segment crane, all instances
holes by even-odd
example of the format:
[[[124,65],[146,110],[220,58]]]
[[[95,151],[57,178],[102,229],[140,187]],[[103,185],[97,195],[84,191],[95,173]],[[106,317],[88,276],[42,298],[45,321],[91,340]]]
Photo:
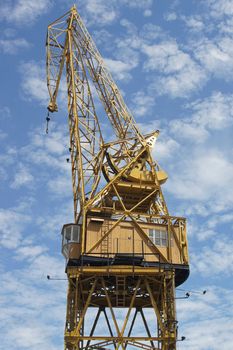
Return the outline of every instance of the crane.
[[[87,30],[75,6],[48,26],[46,45],[47,55],[47,81],[49,96],[48,110],[52,113],[58,111],[57,98],[63,71],[66,75],[68,116],[74,209],[74,222],[65,224],[62,229],[62,252],[66,259],[66,271],[68,280],[67,307],[64,338],[66,350],[91,349],[124,349],[128,348],[175,350],[177,339],[177,323],[175,305],[175,288],[185,281],[189,274],[189,265],[185,218],[170,216],[161,188],[162,184],[168,179],[167,174],[152,157],[152,150],[159,134],[158,130],[146,135],[141,133],[118,88],[106,66],[95,44]],[[104,136],[102,122],[97,113],[96,100],[101,102],[104,112],[104,122],[108,121],[111,128],[111,138]],[[147,319],[147,311],[153,311],[152,328]],[[119,310],[124,310],[123,324],[119,314]],[[88,311],[92,316],[88,318]]]

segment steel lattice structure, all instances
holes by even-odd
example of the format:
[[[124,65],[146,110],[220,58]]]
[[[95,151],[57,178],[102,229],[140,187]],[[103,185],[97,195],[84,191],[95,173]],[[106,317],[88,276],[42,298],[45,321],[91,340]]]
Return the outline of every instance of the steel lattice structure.
[[[48,108],[51,112],[57,111],[57,97],[63,71],[65,71],[67,84],[68,113],[74,206],[74,224],[68,224],[63,226],[63,253],[67,260],[66,270],[69,282],[67,298],[67,310],[65,334],[65,350],[88,349],[105,349],[132,348],[176,350],[177,324],[175,308],[175,287],[183,282],[189,275],[185,218],[170,216],[160,187],[167,180],[167,175],[152,158],[151,150],[158,135],[158,131],[145,136],[141,134],[102,58],[81,19],[76,8],[72,7],[70,11],[48,26],[47,46],[47,78],[50,101]],[[93,86],[104,108],[106,117],[116,138],[110,142],[105,142],[96,109]],[[155,330],[151,331],[144,310],[153,310]],[[115,310],[119,309],[127,310],[122,326],[120,325]],[[88,310],[95,310],[95,317],[88,322],[89,332],[84,325]],[[102,316],[106,322],[102,334],[95,334]],[[143,326],[143,333],[136,336],[132,333],[139,321]]]

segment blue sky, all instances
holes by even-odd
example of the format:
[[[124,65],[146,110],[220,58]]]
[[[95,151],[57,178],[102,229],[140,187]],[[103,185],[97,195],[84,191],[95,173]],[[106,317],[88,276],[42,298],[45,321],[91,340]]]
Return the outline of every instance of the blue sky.
[[[160,129],[161,133],[153,156],[169,174],[169,180],[163,188],[171,214],[187,216],[191,270],[190,278],[181,288],[198,291],[207,290],[206,296],[193,293],[188,300],[178,300],[179,334],[186,336],[186,341],[178,343],[178,350],[231,350],[233,306],[232,290],[233,258],[232,228],[233,216],[233,162],[232,130],[233,118],[233,0],[79,0],[77,4],[78,9],[143,132]],[[2,347],[14,350],[62,349],[65,314],[66,281],[46,281],[46,274],[64,279],[64,260],[60,253],[60,230],[63,224],[71,221],[73,216],[70,165],[65,162],[68,155],[68,138],[65,87],[63,83],[59,99],[59,111],[52,119],[49,135],[45,135],[45,121],[48,98],[45,77],[45,41],[47,25],[68,10],[73,2],[61,0],[53,1],[16,0],[0,2],[0,14],[1,93],[0,98],[0,196],[1,200],[0,215],[0,266],[1,278],[0,299],[2,303],[0,317]],[[184,292],[178,291],[176,296],[183,296]],[[108,132],[103,122],[103,132]]]

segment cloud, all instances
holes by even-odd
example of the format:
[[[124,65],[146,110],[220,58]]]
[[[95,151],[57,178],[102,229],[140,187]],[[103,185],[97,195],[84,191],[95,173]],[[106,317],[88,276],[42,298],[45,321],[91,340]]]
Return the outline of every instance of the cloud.
[[[8,135],[6,134],[8,133],[6,133],[1,130],[0,131],[0,141],[4,140]],[[2,170],[1,168],[0,172]]]
[[[225,21],[221,21],[218,25],[219,31],[224,34],[231,35],[232,35],[233,31],[233,18],[231,17],[227,18],[226,17]]]
[[[229,37],[225,36],[221,36],[212,39],[204,38],[199,41],[193,45],[193,49],[196,59],[200,61],[200,62],[204,67],[206,71],[211,73],[214,76],[218,78],[222,78],[230,82],[233,78],[233,39]]]
[[[13,182],[11,184],[11,188],[16,189],[20,188],[22,186],[31,186],[33,182],[34,178],[27,167],[21,163],[19,163],[18,168],[15,173]]]
[[[198,100],[190,104],[190,106],[194,113],[192,118],[194,122],[211,130],[220,130],[228,127],[233,124],[233,94],[224,94],[220,92],[214,92],[211,96],[206,98],[202,100]]]
[[[30,61],[21,63],[19,67],[19,71],[21,74],[21,82],[22,94],[23,98],[29,101],[37,101],[43,106],[47,107],[49,102],[49,95],[47,85],[46,70],[46,66],[45,62],[40,62]],[[67,110],[67,85],[65,80],[63,76],[62,77],[60,83],[58,96],[57,98],[58,108]]]
[[[83,0],[79,3],[83,9],[84,14],[86,15],[89,23],[89,25],[95,25],[104,26],[109,25],[116,21],[119,17],[122,9],[126,6],[132,9],[139,10],[144,10],[143,13],[146,17],[151,15],[151,8],[153,4],[153,0],[136,0],[132,1],[128,0],[114,0],[110,1],[100,0]]]
[[[163,121],[161,128],[165,133],[159,138],[157,146],[154,152],[154,157],[162,163],[169,176],[169,180],[166,184],[166,190],[172,194],[176,200],[181,198],[184,206],[179,209],[188,216],[195,215],[205,217],[211,213],[219,213],[223,211],[226,213],[232,208],[233,202],[233,193],[231,183],[233,176],[232,149],[231,130],[233,123],[233,106],[231,94],[225,94],[218,92],[214,92],[211,96],[191,102],[185,106],[185,113],[188,117],[181,119],[176,118],[169,121]],[[199,231],[205,233],[201,235],[197,233],[196,237],[200,240],[215,236],[217,232],[211,227],[203,226]],[[172,155],[175,156],[175,163],[170,161],[166,163],[166,159]]]
[[[50,192],[51,193],[54,195],[59,197],[60,198],[71,198],[72,194],[71,193],[71,180],[72,182],[70,167],[68,168],[67,166],[67,171],[59,175],[52,177],[54,178],[49,179],[47,185]]]
[[[215,210],[219,205],[219,209],[226,205],[232,205],[233,201],[233,193],[231,183],[233,175],[233,163],[221,152],[218,149],[211,148],[207,149],[199,149],[190,153],[184,157],[182,157],[177,161],[176,170],[180,169],[177,177],[177,170],[175,174],[171,173],[171,178],[166,188],[177,197],[188,200],[192,199],[201,202],[209,201],[209,205],[215,206]]]
[[[52,334],[53,326],[48,327],[48,325],[42,325],[37,323],[31,324],[27,323],[23,326],[19,324],[17,325],[13,323],[11,329],[6,330],[6,338],[10,339],[9,343],[11,348],[19,347],[22,349],[42,349],[46,347],[46,342],[51,347],[49,340]],[[52,350],[56,348],[52,346]]]
[[[55,350],[63,341],[63,333],[66,295],[65,294],[65,288],[66,282],[46,281],[46,274],[51,273],[56,274],[59,270],[59,276],[63,278],[63,268],[62,259],[58,259],[49,257],[45,254],[37,255],[39,248],[38,246],[33,261],[31,256],[25,265],[18,268],[12,266],[10,271],[1,270],[1,289],[0,293],[1,313],[0,318],[2,325],[1,329],[2,345],[5,349],[9,347],[14,350],[20,349],[24,350],[31,349],[36,350],[49,348]],[[28,250],[26,255],[28,259]]]
[[[133,2],[130,0],[120,0],[122,3],[127,5],[132,8],[143,9],[148,9],[152,7],[153,1],[154,0],[134,0]]]
[[[158,140],[153,151],[154,158],[157,160],[169,158],[173,155],[175,155],[179,150],[180,146],[178,142],[171,138],[166,136],[167,135],[162,135],[162,137],[158,139]]]
[[[224,344],[224,350],[231,350],[232,346],[231,339],[232,330],[232,326],[231,317],[223,317],[216,318],[211,318],[205,321],[196,320],[195,321],[184,326],[184,333],[188,339],[184,343],[181,349],[194,350],[219,350],[219,344]]]
[[[5,149],[0,156],[2,167],[0,171],[1,183],[1,187],[16,190],[23,188],[24,193],[27,193],[27,196],[35,195],[36,191],[41,188],[49,190],[51,197],[56,196],[56,200],[69,197],[72,202],[71,169],[71,165],[66,160],[70,155],[68,150],[69,146],[68,128],[66,124],[58,126],[52,121],[49,135],[46,134],[44,129],[38,128],[31,132],[29,136],[29,141],[25,141],[25,144],[17,149],[12,148],[8,144],[4,144]]]
[[[58,171],[62,172],[60,173],[66,172],[68,166],[70,166],[66,161],[67,156],[69,155],[68,150],[69,146],[68,127],[64,124],[56,125],[58,124],[52,121],[50,128],[50,132],[47,136],[44,129],[38,128],[30,132],[30,141],[24,146],[19,150],[21,156],[34,166],[36,165],[40,167],[45,168],[45,166],[49,166],[49,168],[55,170],[58,175]]]
[[[48,12],[52,7],[53,1],[49,0],[32,1],[30,0],[19,0],[13,1],[7,0],[1,5],[0,12],[0,20],[5,20],[5,21],[19,25],[28,25],[33,23],[37,20],[39,16],[44,14]]]
[[[36,245],[31,246],[27,245],[26,246],[22,246],[17,249],[16,252],[16,259],[23,260],[33,260],[37,258],[38,256],[47,251],[48,251],[48,247]]]
[[[25,98],[29,100],[35,100],[39,102],[43,105],[46,106],[48,103],[48,90],[46,84],[45,69],[45,65],[44,67],[40,64],[34,63],[36,62],[30,61],[32,62],[26,62],[21,64],[20,67],[20,71],[22,78],[22,82],[21,84],[23,93]]]
[[[56,196],[56,200],[63,199],[68,197],[72,198],[71,173],[71,167],[70,163],[67,163],[66,158],[70,158],[69,149],[68,141],[69,142],[68,130],[67,126],[62,124],[59,126],[53,122],[50,127],[50,132],[48,136],[43,129],[43,133],[40,127],[30,133],[30,140],[27,145],[21,147],[18,151],[18,159],[26,159],[26,164],[23,166],[19,164],[20,172],[14,176],[15,178],[11,187],[16,188],[22,185],[30,185],[33,183],[34,190],[39,189],[37,188],[43,186],[45,191],[47,187],[51,196]],[[28,168],[33,169],[32,175],[28,173]],[[38,173],[41,176],[38,178]]]
[[[207,222],[207,226],[212,229],[219,225],[222,226],[224,224],[229,223],[233,223],[233,214],[231,213],[226,213],[228,214],[215,215],[215,216],[210,218]]]
[[[131,77],[130,71],[135,68],[135,63],[133,66],[132,62],[128,63],[126,63],[120,60],[116,60],[108,58],[105,58],[104,61],[106,64],[106,65],[113,76],[118,80],[129,80]]]
[[[151,96],[143,91],[139,91],[135,93],[134,93],[131,99],[132,101],[132,105],[131,110],[132,108],[133,114],[137,117],[147,117],[148,113],[150,112],[152,108],[155,104],[155,100],[154,96]]]
[[[171,12],[167,13],[164,17],[166,21],[175,21],[177,18],[177,14],[174,12]]]
[[[231,339],[232,329],[232,322],[231,322],[233,315],[232,310],[232,291],[229,289],[217,287],[213,285],[208,285],[204,288],[208,290],[206,295],[196,295],[191,293],[191,298],[184,300],[178,300],[177,307],[178,319],[180,319],[179,328],[180,337],[183,334],[186,338],[185,342],[179,342],[179,349],[198,350],[219,350],[219,344],[224,344],[224,350],[230,350],[232,347]]]
[[[193,32],[197,32],[201,31],[205,29],[205,25],[203,21],[201,16],[197,15],[195,16],[181,16],[181,18],[185,23],[188,28]]]
[[[231,0],[205,0],[205,5],[209,7],[210,13],[210,15],[214,17],[215,18],[220,18],[224,16],[229,16],[229,17],[233,15],[233,5]]]
[[[21,49],[28,49],[30,46],[30,44],[26,39],[22,38],[19,38],[15,39],[0,39],[0,47],[3,53],[8,54],[15,54]]]
[[[9,107],[7,106],[2,106],[4,107],[0,107],[0,120],[2,121],[10,118],[11,116],[11,111]]]
[[[172,120],[169,124],[170,131],[173,135],[177,135],[177,138],[183,139],[197,143],[203,142],[211,136],[211,131],[218,130],[222,130],[233,125],[233,95],[229,94],[224,94],[220,92],[213,92],[212,95],[201,100],[201,99],[195,101],[187,105],[186,106],[186,110],[191,111],[191,116],[187,118],[181,119],[176,119]]]
[[[145,72],[156,71],[161,74],[156,78],[156,82],[151,84],[151,87],[159,94],[167,94],[174,98],[177,97],[186,97],[198,90],[203,86],[207,78],[204,70],[193,60],[189,54],[181,50],[174,40],[164,41],[158,44],[148,45],[142,45],[142,52],[148,57],[144,64],[144,68]]]
[[[2,246],[9,249],[13,249],[17,248],[20,244],[22,240],[22,234],[26,226],[31,222],[31,218],[29,214],[22,212],[20,206],[19,207],[4,209],[5,208],[0,209],[0,246]]]
[[[148,9],[144,11],[143,14],[145,17],[149,17],[152,16],[152,11]]]
[[[204,245],[198,253],[192,253],[192,257],[193,265],[195,269],[196,273],[206,276],[211,276],[212,278],[215,276],[220,276],[222,273],[226,276],[233,276],[233,254],[232,256],[233,243],[227,239],[224,234],[220,230],[218,237],[222,236],[222,239],[216,238],[213,245],[207,244],[209,245]]]
[[[146,23],[148,24],[143,25],[142,29],[139,31],[138,38],[138,49],[139,49],[143,48],[143,44],[150,44],[150,45],[154,43],[154,41],[159,40],[167,40],[167,33],[162,30],[158,25],[155,25],[151,23]],[[129,38],[128,42],[129,42],[130,45],[130,41],[132,43]],[[135,32],[136,33],[137,33],[136,29]]]
[[[87,15],[87,17],[89,21],[89,25],[95,24],[103,26],[106,25],[110,24],[116,20],[118,16],[118,12],[115,1],[109,2],[108,2],[101,0],[84,0],[86,1],[82,1],[82,5],[84,8]]]
[[[181,120],[176,119],[171,121],[170,124],[171,132],[173,135],[177,135],[177,138],[185,139],[196,143],[203,142],[209,135],[207,131],[204,127],[205,126],[196,123],[191,119],[193,118],[187,119]]]

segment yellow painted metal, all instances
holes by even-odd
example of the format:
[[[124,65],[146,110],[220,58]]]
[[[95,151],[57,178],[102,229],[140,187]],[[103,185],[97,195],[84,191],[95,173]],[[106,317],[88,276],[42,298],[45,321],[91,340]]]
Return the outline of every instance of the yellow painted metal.
[[[63,72],[65,71],[67,87],[68,115],[73,194],[74,198],[74,222],[80,229],[79,241],[73,242],[68,240],[65,244],[76,249],[68,249],[66,272],[68,277],[67,310],[65,332],[65,350],[92,349],[120,349],[133,348],[163,350],[176,350],[177,324],[175,308],[175,285],[183,282],[188,274],[188,254],[185,218],[170,216],[162,191],[161,186],[167,179],[167,175],[152,158],[151,150],[160,132],[156,131],[148,135],[142,135],[137,126],[103,60],[74,5],[67,13],[49,25],[46,44],[47,50],[47,80],[50,99],[48,110],[55,113],[58,109],[57,98]],[[115,138],[111,141],[104,139],[94,101],[93,86],[101,102]],[[106,324],[102,329],[102,334],[96,334],[101,315],[105,316]],[[121,325],[120,325],[116,309],[128,309]],[[145,310],[154,310],[152,329],[145,315]],[[97,310],[96,316],[88,320],[89,310]],[[137,336],[133,335],[133,330],[140,326],[140,332]],[[87,332],[87,323],[92,328]],[[184,276],[179,280],[180,275]]]
[[[103,276],[89,275],[88,279],[86,274],[82,272],[76,279],[68,270],[69,284],[71,289],[75,292],[68,297],[67,325],[65,333],[66,349],[73,349],[75,345],[80,344],[89,341],[96,341],[95,346],[99,346],[98,342],[104,341],[108,342],[108,346],[114,345],[115,348],[120,348],[125,349],[130,341],[136,347],[147,346],[154,349],[174,349],[176,341],[176,322],[174,310],[174,296],[173,271],[160,272],[156,274],[156,279],[140,275],[133,278],[130,275],[124,276],[126,288],[125,291],[125,306],[117,305],[117,290],[107,287],[110,280],[113,286],[114,282],[112,275],[108,276]],[[150,334],[133,336],[128,330],[126,333],[126,325],[131,327],[133,320],[130,315],[133,310],[139,311],[145,309],[154,309],[155,317],[159,325],[159,332],[156,336]],[[83,327],[84,321],[84,315],[88,307],[92,309],[98,308],[103,311],[107,307],[110,312],[108,319],[113,326],[111,334],[107,334],[106,328],[102,325],[102,334],[83,335],[80,331]],[[78,318],[78,313],[73,311],[74,305],[75,294],[78,294],[81,289],[85,302],[83,311]],[[127,313],[121,326],[116,316],[115,309],[121,307],[127,308]],[[91,323],[95,324],[94,310],[92,315]],[[77,323],[73,324],[74,313],[77,318]],[[140,329],[139,334],[142,333],[142,325],[140,319]],[[97,295],[101,289],[101,297]],[[73,282],[78,281],[78,286]],[[155,340],[159,345],[154,345]],[[152,341],[153,347],[150,345]]]

